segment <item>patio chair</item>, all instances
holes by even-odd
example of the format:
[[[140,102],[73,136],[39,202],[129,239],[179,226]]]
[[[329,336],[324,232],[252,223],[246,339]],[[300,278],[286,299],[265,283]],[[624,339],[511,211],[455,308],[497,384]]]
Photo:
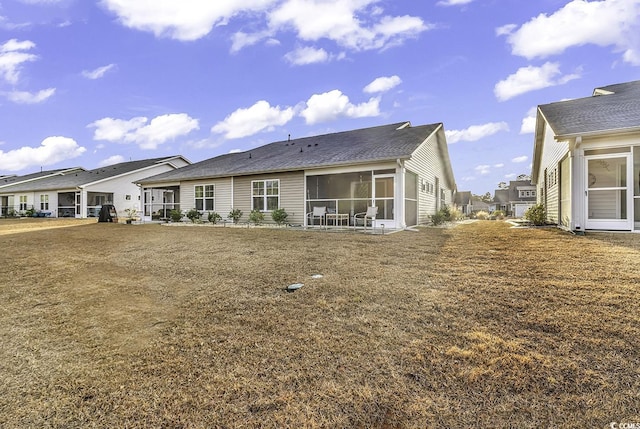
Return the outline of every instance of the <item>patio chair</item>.
[[[308,217],[311,225],[315,225],[315,219],[319,219],[320,225],[321,226],[326,226],[326,218],[327,210],[325,206],[315,206],[317,207],[313,207],[313,211],[307,214]]]
[[[354,229],[361,222],[366,231],[368,221],[371,222],[371,226],[374,227],[374,223],[378,212],[378,207],[374,206],[368,207],[366,212],[357,213],[353,215],[354,225]]]

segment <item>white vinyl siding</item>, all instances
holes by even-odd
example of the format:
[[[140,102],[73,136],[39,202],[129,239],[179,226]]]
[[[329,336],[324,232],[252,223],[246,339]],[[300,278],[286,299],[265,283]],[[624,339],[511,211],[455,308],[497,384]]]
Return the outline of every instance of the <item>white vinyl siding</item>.
[[[567,153],[569,149],[568,141],[557,142],[554,138],[554,134],[550,127],[545,124],[545,133],[540,168],[536,185],[537,189],[542,191],[537,193],[537,202],[545,205],[547,221],[554,223],[559,223],[559,198],[559,181],[556,179],[560,168],[559,164],[562,159]]]

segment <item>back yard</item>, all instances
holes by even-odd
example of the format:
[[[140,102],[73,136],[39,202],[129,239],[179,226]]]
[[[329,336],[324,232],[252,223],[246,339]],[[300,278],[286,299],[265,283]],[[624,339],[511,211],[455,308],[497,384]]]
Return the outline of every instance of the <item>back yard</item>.
[[[0,427],[154,427],[177,428],[228,427],[359,427],[363,428],[490,427],[609,427],[611,422],[640,424],[640,234],[593,234],[580,238],[554,229],[510,229],[507,223],[483,221],[447,229],[430,228],[382,236],[277,230],[90,223],[66,228],[30,230],[29,225],[37,220],[0,220],[1,273],[0,297]],[[283,288],[299,281],[305,286],[290,294]]]

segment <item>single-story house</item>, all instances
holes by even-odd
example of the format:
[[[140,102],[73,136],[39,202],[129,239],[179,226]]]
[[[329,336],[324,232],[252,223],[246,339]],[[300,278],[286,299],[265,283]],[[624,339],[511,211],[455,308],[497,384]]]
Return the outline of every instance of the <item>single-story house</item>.
[[[548,221],[573,231],[602,230],[640,231],[640,80],[596,88],[590,97],[564,101],[538,106],[533,159],[532,180],[538,189],[537,201],[545,206]]]
[[[4,175],[0,176],[0,216],[4,217],[19,212],[21,207],[23,211],[28,209],[26,199],[26,197],[21,198],[16,209],[16,203],[13,195],[6,195],[1,193],[1,189],[14,184],[31,182],[42,179],[59,175],[63,175],[80,171],[86,171],[80,167],[74,167],[72,168],[59,169],[42,171],[19,176],[17,175]]]
[[[287,211],[289,224],[311,225],[308,215],[316,207],[325,207],[327,214],[325,222],[353,226],[355,213],[366,212],[368,207],[378,207],[376,223],[390,229],[399,229],[427,222],[433,214],[445,205],[451,205],[455,184],[442,123],[414,127],[408,122],[380,126],[276,142],[243,152],[226,154],[190,165],[180,169],[140,180],[145,219],[150,219],[172,208],[187,211],[194,208],[204,213],[216,212],[224,218],[233,209],[241,210],[245,221],[252,209],[266,213],[265,220],[270,220],[270,211],[281,208]],[[161,203],[167,198],[157,198],[170,194],[176,197],[169,203]]]
[[[479,197],[472,194],[471,191],[457,191],[454,196],[454,207],[458,209],[463,215],[468,216],[474,213],[481,211],[489,211],[489,204],[483,200]]]
[[[181,156],[167,157],[125,162],[86,171],[81,168],[58,170],[54,173],[42,175],[12,176],[4,184],[0,179],[0,199],[3,210],[24,214],[28,210],[34,210],[52,217],[74,217],[78,218],[97,217],[102,204],[114,204],[120,216],[124,216],[124,210],[130,208],[140,209],[140,190],[134,182],[144,177],[173,170],[190,164],[190,162]]]

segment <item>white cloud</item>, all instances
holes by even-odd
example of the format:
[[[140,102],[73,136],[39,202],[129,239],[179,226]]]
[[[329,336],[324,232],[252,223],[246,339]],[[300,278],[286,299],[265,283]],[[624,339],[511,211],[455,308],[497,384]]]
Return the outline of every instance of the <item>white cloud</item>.
[[[526,156],[521,156],[513,158],[511,161],[514,163],[521,163],[525,162],[529,159],[528,156],[524,155]]]
[[[23,63],[36,60],[38,56],[25,52],[36,47],[32,41],[19,41],[16,39],[12,39],[0,46],[0,77],[4,79],[7,83],[15,84],[18,82],[20,74],[20,68]]]
[[[504,164],[503,163],[500,163],[496,164],[492,167],[497,168],[503,168],[504,166]]]
[[[494,93],[499,101],[504,101],[528,92],[553,86],[562,85],[581,76],[579,72],[572,74],[562,75],[559,64],[552,62],[547,62],[540,67],[530,66],[520,68],[516,72],[505,79],[497,83],[494,88]]]
[[[338,90],[333,90],[325,93],[312,95],[306,103],[306,108],[300,113],[309,125],[332,120],[342,117],[356,118],[365,117],[374,117],[380,115],[379,106],[380,98],[372,98],[368,101],[357,105],[352,104],[347,96]]]
[[[251,107],[244,109],[239,109],[227,116],[224,121],[219,122],[211,128],[211,132],[215,133],[224,134],[224,138],[231,139],[240,138],[252,135],[262,131],[271,131],[277,126],[282,126],[291,120],[294,115],[294,110],[292,107],[282,108],[279,106],[272,107],[267,101],[262,100],[257,102]]]
[[[541,14],[521,26],[501,26],[501,34],[506,35],[514,55],[522,56],[529,59],[546,57],[563,53],[568,48],[590,44],[603,47],[612,46],[615,52],[623,52],[624,60],[636,65],[640,65],[639,49],[640,45],[640,2],[636,0],[609,0],[595,1],[573,0],[551,15]]]
[[[214,27],[227,24],[230,19],[239,14],[263,11],[278,0],[239,0],[235,1],[169,0],[103,0],[102,4],[109,10],[118,16],[121,23],[127,27],[152,33],[157,37],[167,37],[184,41],[191,41],[199,39],[207,35]]]
[[[99,162],[98,166],[101,167],[112,165],[124,162],[125,158],[121,155],[115,155]]]
[[[53,96],[56,90],[55,88],[47,88],[49,89],[41,90],[36,93],[32,93],[24,91],[14,91],[7,93],[7,98],[11,101],[15,103],[22,104],[37,104],[43,102],[52,96]]]
[[[138,117],[127,120],[109,118],[105,118],[95,121],[87,126],[96,128],[93,139],[121,143],[135,143],[142,149],[155,149],[160,145],[177,138],[189,134],[191,131],[199,129],[198,120],[190,117],[186,114],[183,113],[179,114],[168,114],[159,116],[154,118],[150,121],[145,117]]]
[[[526,117],[522,119],[522,123],[521,127],[520,134],[526,134],[535,133],[535,128],[537,116],[537,107],[532,107],[527,113]]]
[[[454,6],[465,5],[470,3],[474,1],[475,0],[443,0],[436,3],[436,4],[440,6]]]
[[[491,170],[491,169],[490,165],[479,165],[474,168],[474,169],[477,173],[478,174],[482,175],[486,175],[490,174]]]
[[[382,15],[383,11],[379,8],[369,8],[378,0],[285,0],[269,13],[268,19],[269,27],[272,32],[285,31],[293,28],[299,38],[306,41],[317,41],[321,39],[332,40],[340,46],[355,50],[379,49],[401,43],[408,39],[416,36],[430,28],[421,18],[412,16],[395,16]]]
[[[476,141],[495,134],[502,131],[510,131],[507,122],[494,122],[478,125],[474,125],[462,130],[445,130],[445,133],[448,143],[451,144],[461,141],[470,141],[468,142]]]
[[[80,147],[75,140],[66,137],[56,136],[52,136],[43,140],[40,146],[36,147],[24,147],[6,152],[0,151],[0,164],[5,171],[17,171],[31,167],[38,167],[51,165],[81,156],[87,150],[83,147]]]
[[[388,91],[395,87],[399,85],[402,81],[399,76],[395,75],[388,77],[380,77],[376,79],[366,86],[363,90],[366,93],[379,93]]]
[[[285,55],[285,59],[290,63],[296,65],[305,65],[315,63],[328,62],[330,59],[330,55],[322,48],[318,49],[311,47],[300,47],[295,50],[290,52]]]
[[[111,64],[97,68],[93,70],[86,70],[82,71],[82,75],[87,78],[93,80],[99,79],[103,77],[107,72],[115,68],[115,64]]]

